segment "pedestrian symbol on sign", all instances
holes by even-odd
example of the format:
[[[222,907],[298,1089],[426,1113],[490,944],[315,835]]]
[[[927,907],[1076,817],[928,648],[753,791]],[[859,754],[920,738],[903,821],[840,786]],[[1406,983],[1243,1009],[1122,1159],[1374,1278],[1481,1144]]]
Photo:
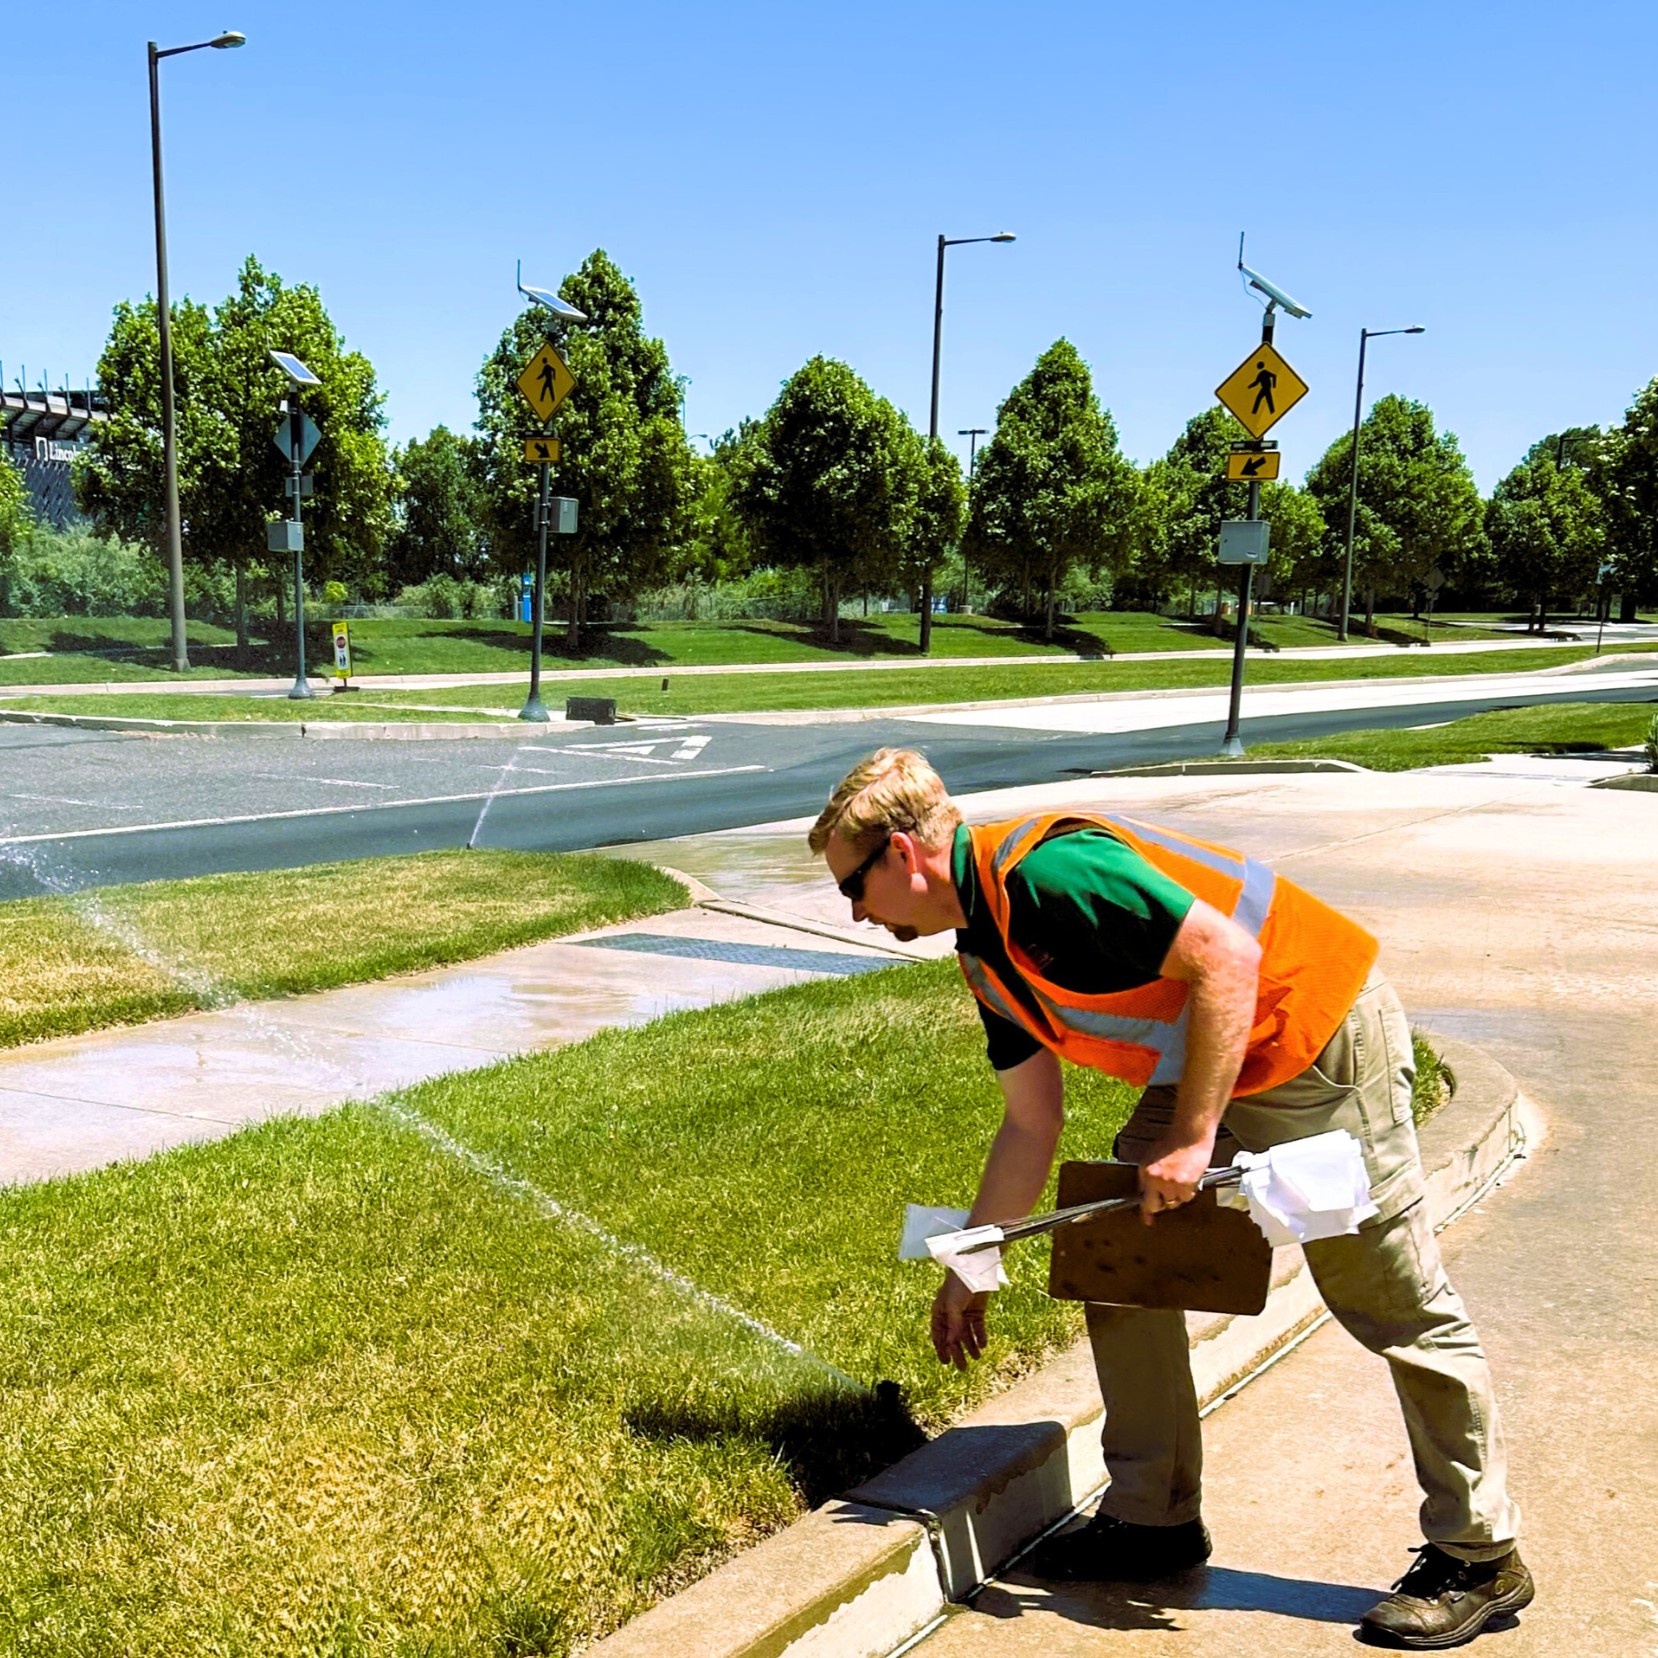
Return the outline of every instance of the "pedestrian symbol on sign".
[[[1258,412],[1264,399],[1268,413],[1276,414],[1273,392],[1278,376],[1262,361],[1258,361],[1256,366],[1259,371],[1255,378],[1250,382],[1250,389],[1257,391],[1251,411],[1252,415]]]

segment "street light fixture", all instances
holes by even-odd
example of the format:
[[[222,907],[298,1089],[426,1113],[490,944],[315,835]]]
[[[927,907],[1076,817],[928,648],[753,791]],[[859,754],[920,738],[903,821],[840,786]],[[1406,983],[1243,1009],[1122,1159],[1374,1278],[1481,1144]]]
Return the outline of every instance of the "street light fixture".
[[[176,428],[164,211],[158,65],[165,58],[207,48],[220,49],[238,48],[245,44],[245,36],[232,30],[207,41],[161,50],[154,41],[147,43],[153,167],[153,183],[157,260],[157,306],[162,398],[165,513],[169,563],[173,669],[182,673],[189,669],[186,639],[181,535],[178,494]]]
[[[1375,331],[1361,328],[1351,452],[1351,465],[1349,507],[1345,546],[1343,591],[1337,638],[1341,642],[1348,642],[1351,599],[1352,569],[1356,511],[1356,496],[1366,347],[1368,339],[1403,334],[1420,334],[1426,331],[1422,325],[1416,325],[1405,328]]]
[[[938,435],[938,412],[945,250],[951,246],[984,243],[1011,243],[1017,239],[1015,233],[1005,230],[990,236],[967,238],[948,238],[941,233],[937,240],[937,265],[928,443],[929,456]],[[930,573],[922,582],[921,599],[920,650],[925,655],[930,648],[932,590]]]

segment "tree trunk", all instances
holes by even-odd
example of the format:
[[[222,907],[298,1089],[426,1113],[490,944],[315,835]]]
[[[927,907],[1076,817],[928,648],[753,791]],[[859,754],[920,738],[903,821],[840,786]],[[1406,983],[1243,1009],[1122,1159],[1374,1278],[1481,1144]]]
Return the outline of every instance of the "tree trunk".
[[[1535,600],[1537,615],[1536,628],[1540,635],[1546,633],[1548,625],[1548,594],[1544,592],[1536,595]]]
[[[249,647],[247,624],[245,587],[246,571],[245,560],[237,558],[234,562],[235,590],[234,598],[236,643],[239,660],[245,656]]]
[[[1377,637],[1377,631],[1375,619],[1375,591],[1373,586],[1366,586],[1365,591],[1366,615],[1365,625],[1367,636],[1371,638]]]
[[[580,642],[579,601],[581,578],[581,569],[579,561],[572,561],[566,632],[566,647],[572,654],[578,651]]]
[[[1638,621],[1636,595],[1632,586],[1620,591],[1619,619],[1620,623],[1634,623]]]
[[[1054,568],[1050,566],[1047,576],[1045,602],[1045,622],[1044,639],[1050,642],[1054,639],[1055,623],[1056,581]]]
[[[1022,568],[1021,621],[1028,625],[1032,615],[1031,598],[1031,574],[1028,562]]]
[[[919,650],[922,655],[929,655],[931,639],[932,587],[931,573],[929,570],[923,577],[920,587],[920,611]]]

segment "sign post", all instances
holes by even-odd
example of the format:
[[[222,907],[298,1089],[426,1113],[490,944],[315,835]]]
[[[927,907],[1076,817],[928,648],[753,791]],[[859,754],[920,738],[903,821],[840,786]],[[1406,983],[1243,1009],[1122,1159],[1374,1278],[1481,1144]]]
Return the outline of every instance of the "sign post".
[[[1308,392],[1308,386],[1273,346],[1276,298],[1263,315],[1261,343],[1216,390],[1217,399],[1241,422],[1252,441],[1235,447],[1227,462],[1226,478],[1249,483],[1247,518],[1222,525],[1220,562],[1242,564],[1231,680],[1228,721],[1220,752],[1225,757],[1242,757],[1245,751],[1240,736],[1241,697],[1250,618],[1254,566],[1267,560],[1270,526],[1260,520],[1260,482],[1278,477],[1280,458],[1275,448],[1262,441],[1266,432]]]
[[[523,460],[540,467],[537,519],[538,554],[533,599],[532,663],[529,692],[518,718],[544,723],[550,718],[540,699],[546,554],[550,515],[555,504],[550,495],[550,467],[559,457],[559,443],[546,435],[524,441]],[[550,340],[545,341],[517,381],[518,390],[545,424],[574,388],[574,376]],[[587,315],[549,291],[524,286],[519,265],[517,291],[563,324],[587,322]],[[576,501],[562,498],[556,502],[559,512],[558,533],[576,533]]]
[[[291,503],[291,518],[267,525],[267,550],[292,553],[294,564],[294,600],[296,635],[296,679],[287,696],[296,701],[314,697],[307,680],[304,623],[302,499],[312,493],[313,478],[304,469],[319,440],[319,432],[300,404],[300,389],[322,383],[294,355],[273,350],[270,354],[288,377],[292,388],[272,441],[290,462],[291,472],[284,486]]]
[[[527,697],[518,717],[522,720],[545,723],[551,719],[540,698],[547,550],[552,504],[550,489],[551,464],[559,458],[559,441],[545,436],[524,440],[523,461],[539,466],[539,490],[536,512],[537,534],[537,559],[532,611],[532,647],[530,683]],[[575,386],[575,378],[551,341],[544,342],[516,382],[519,391],[542,421],[547,423]],[[573,532],[574,512],[570,514]]]

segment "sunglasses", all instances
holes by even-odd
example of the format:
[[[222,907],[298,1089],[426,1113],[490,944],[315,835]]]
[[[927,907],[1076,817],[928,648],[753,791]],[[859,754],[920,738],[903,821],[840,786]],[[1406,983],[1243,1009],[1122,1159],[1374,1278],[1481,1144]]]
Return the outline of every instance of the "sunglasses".
[[[868,873],[887,851],[891,841],[889,832],[858,867],[837,883],[840,894],[850,902],[861,902],[864,895],[865,880]]]

